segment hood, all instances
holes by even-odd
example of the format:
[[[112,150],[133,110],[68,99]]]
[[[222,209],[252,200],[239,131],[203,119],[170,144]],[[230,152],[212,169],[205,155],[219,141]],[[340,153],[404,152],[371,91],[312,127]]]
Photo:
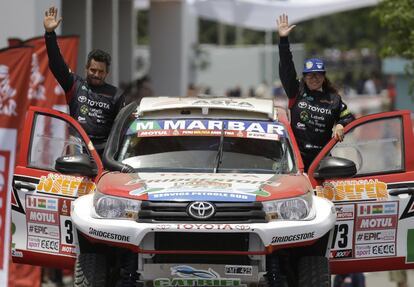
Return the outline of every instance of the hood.
[[[280,175],[258,174],[233,174],[225,173],[217,174],[195,173],[148,173],[126,174],[116,172],[112,172],[103,176],[98,183],[97,187],[100,192],[109,195],[124,197],[140,200],[163,201],[199,201],[243,202],[262,201],[294,197],[302,195],[312,189],[308,179],[303,175]]]

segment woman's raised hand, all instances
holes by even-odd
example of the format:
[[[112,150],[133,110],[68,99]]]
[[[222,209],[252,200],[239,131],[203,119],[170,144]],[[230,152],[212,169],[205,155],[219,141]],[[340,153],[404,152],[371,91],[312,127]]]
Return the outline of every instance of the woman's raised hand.
[[[284,14],[283,14],[279,16],[279,19],[277,19],[277,26],[278,32],[280,37],[287,37],[292,29],[297,26],[295,25],[289,26],[288,19],[288,15]]]

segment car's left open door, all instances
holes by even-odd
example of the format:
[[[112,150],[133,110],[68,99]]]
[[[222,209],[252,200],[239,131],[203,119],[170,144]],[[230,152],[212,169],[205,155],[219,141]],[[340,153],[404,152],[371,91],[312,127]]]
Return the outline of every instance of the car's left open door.
[[[345,139],[341,143],[331,140],[312,163],[309,169],[309,177],[319,196],[324,197],[334,202],[337,213],[337,220],[332,236],[330,260],[333,273],[346,273],[414,268],[414,142],[412,122],[410,111],[396,111],[365,116],[355,120],[346,127]]]
[[[95,180],[103,171],[102,163],[91,142],[82,128],[75,120],[68,115],[54,110],[35,107],[31,107],[28,112],[22,138],[20,140],[20,152],[18,157],[13,180],[12,209],[12,257],[14,262],[29,264],[67,268],[72,268],[76,255],[77,239],[70,215],[72,201],[79,196],[89,193],[95,189]],[[93,173],[86,176],[84,172],[65,174],[60,173],[56,168],[56,159],[75,159],[79,157],[83,158],[93,169]]]

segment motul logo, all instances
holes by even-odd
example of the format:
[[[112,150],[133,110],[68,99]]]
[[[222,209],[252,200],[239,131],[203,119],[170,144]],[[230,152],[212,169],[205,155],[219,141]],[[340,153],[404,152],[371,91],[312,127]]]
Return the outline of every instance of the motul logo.
[[[381,218],[363,219],[361,222],[361,226],[360,224],[361,229],[376,228],[382,228],[393,227],[393,222],[391,217],[389,218]]]
[[[31,221],[42,222],[52,223],[56,223],[56,221],[55,214],[49,213],[35,212],[31,212],[30,215],[30,219]]]

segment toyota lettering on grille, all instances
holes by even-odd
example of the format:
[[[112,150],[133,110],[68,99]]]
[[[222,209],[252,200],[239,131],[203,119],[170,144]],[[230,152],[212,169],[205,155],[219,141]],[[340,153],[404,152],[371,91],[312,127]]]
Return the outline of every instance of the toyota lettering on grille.
[[[213,216],[215,212],[215,208],[214,205],[208,202],[202,202],[196,201],[198,202],[192,202],[188,207],[187,211],[190,216],[196,219],[207,219]]]

